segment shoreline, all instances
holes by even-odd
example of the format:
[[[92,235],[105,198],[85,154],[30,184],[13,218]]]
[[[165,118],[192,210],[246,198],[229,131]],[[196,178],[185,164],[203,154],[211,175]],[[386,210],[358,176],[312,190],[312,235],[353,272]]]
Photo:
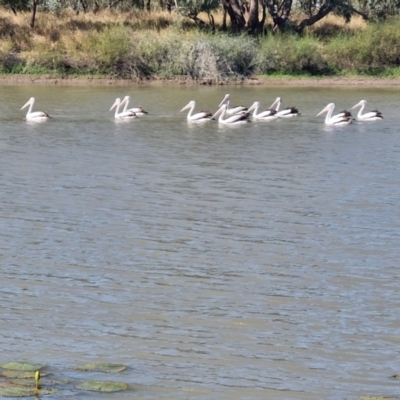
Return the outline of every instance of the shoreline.
[[[161,80],[157,79],[149,80],[116,79],[108,77],[59,77],[45,76],[17,75],[0,75],[0,84],[37,84],[60,85],[85,85],[108,86],[118,86],[141,85],[159,86],[178,85],[196,86],[200,85],[215,86],[228,86],[232,85],[255,86],[260,86],[313,87],[344,87],[348,86],[355,87],[400,87],[400,78],[348,77],[276,77],[258,76],[249,78],[242,80],[214,83],[206,80],[200,81],[192,81],[184,77],[167,80]]]

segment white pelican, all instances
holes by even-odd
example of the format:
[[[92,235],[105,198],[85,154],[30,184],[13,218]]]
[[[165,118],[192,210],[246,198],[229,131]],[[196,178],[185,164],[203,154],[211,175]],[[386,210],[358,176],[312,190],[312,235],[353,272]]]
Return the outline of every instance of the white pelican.
[[[203,122],[208,121],[212,118],[212,113],[209,111],[202,111],[195,114],[193,114],[193,113],[195,106],[195,101],[193,100],[186,105],[179,111],[182,112],[186,110],[186,109],[190,109],[187,116],[187,121],[190,122]]]
[[[363,115],[363,111],[367,102],[366,100],[361,100],[360,102],[353,106],[350,110],[361,106],[361,107],[357,115],[356,119],[360,121],[370,121],[379,120],[383,119],[382,113],[380,111],[376,110],[371,111],[364,114]]]
[[[253,111],[252,118],[254,120],[270,121],[276,119],[277,119],[276,112],[275,110],[271,109],[258,113],[258,110],[260,106],[260,102],[256,101],[249,108],[247,112],[249,112]]]
[[[115,115],[115,119],[132,119],[137,118],[137,116],[134,112],[128,111],[124,111],[120,112],[119,110],[122,103],[120,98],[117,98],[112,106],[109,111],[111,111],[115,108],[116,108]]]
[[[235,124],[249,122],[250,120],[250,113],[246,112],[241,112],[243,113],[236,114],[229,116],[225,119],[225,117],[227,113],[227,108],[228,108],[227,104],[222,104],[220,108],[218,110],[212,117],[213,120],[217,115],[219,115],[218,122],[221,124]]]
[[[32,112],[33,104],[34,106],[35,98],[31,97],[27,103],[21,107],[21,110],[28,106],[29,104],[29,108],[28,111],[26,115],[26,120],[41,121],[50,118],[49,114],[45,111],[42,111]]]
[[[329,103],[324,109],[320,111],[317,115],[318,116],[325,112],[327,112],[327,114],[325,120],[325,124],[328,125],[346,125],[351,123],[352,121],[351,114],[350,112],[345,110],[333,116],[332,115],[335,105],[334,103]]]
[[[130,96],[125,96],[121,103],[121,105],[124,104],[124,107],[123,112],[125,112],[129,111],[134,113],[138,116],[142,116],[146,114],[148,114],[148,112],[144,110],[141,106],[128,109],[129,102],[130,100]]]
[[[295,107],[289,107],[283,110],[279,111],[279,110],[281,103],[281,98],[277,97],[275,101],[270,107],[271,110],[275,110],[276,112],[276,116],[279,118],[285,118],[297,116],[299,115],[299,110]]]
[[[226,94],[224,98],[221,102],[218,107],[220,108],[223,104],[226,104],[227,105],[226,110],[226,114],[231,115],[232,115],[243,112],[247,112],[247,107],[241,106],[236,106],[232,108],[229,108],[230,100],[230,94]]]

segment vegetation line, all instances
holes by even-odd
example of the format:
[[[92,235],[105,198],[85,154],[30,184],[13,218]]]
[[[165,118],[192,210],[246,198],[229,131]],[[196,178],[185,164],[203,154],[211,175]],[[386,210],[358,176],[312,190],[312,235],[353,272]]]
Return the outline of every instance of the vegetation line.
[[[292,32],[276,34],[251,35],[214,29],[204,29],[178,13],[163,11],[149,13],[145,11],[107,11],[77,14],[67,11],[56,13],[42,11],[36,21],[34,29],[30,28],[31,16],[29,12],[14,13],[3,9],[0,13],[0,74],[16,74],[43,75],[50,77],[73,77],[86,76],[138,80],[169,80],[183,77],[194,82],[218,83],[248,78],[256,75],[281,76],[344,76],[355,75],[387,77],[400,77],[400,26],[398,18],[366,23],[361,17],[355,18],[347,25],[341,17],[330,16],[308,28],[302,35]],[[223,14],[213,17],[213,26],[222,26]]]

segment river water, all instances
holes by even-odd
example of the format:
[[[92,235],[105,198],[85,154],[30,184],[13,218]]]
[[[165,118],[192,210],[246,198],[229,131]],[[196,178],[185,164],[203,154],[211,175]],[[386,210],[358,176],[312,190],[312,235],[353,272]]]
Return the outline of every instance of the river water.
[[[107,399],[353,399],[363,395],[400,396],[400,381],[390,377],[400,372],[399,266],[400,254],[400,89],[220,87],[63,87],[31,85],[0,87],[0,362],[15,361],[41,362],[62,375],[80,380],[73,367],[92,361],[127,365],[125,372],[104,377],[129,383],[130,391],[106,395]],[[297,106],[303,115],[294,119],[226,127],[213,122],[198,125],[188,124],[180,109],[191,100],[197,100],[196,109],[214,109],[226,93],[231,93],[231,103],[248,105],[259,99],[264,110],[280,95],[284,106]],[[382,121],[329,128],[317,114],[328,102],[335,102],[338,109],[349,108],[363,98],[368,100],[367,109],[379,108],[386,118]],[[108,110],[116,98],[131,95],[131,105],[142,105],[150,115],[128,123],[116,123]],[[36,99],[35,110],[46,109],[53,118],[49,122],[28,124],[20,107],[33,95]],[[79,399],[95,398],[88,393],[80,393]],[[101,380],[105,375],[89,374]]]

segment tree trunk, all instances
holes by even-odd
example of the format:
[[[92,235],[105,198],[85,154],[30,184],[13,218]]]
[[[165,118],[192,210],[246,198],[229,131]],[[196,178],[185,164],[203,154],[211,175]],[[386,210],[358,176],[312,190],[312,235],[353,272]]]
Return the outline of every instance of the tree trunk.
[[[326,0],[320,7],[317,13],[309,18],[305,19],[296,27],[296,31],[298,34],[302,34],[305,28],[314,24],[326,16],[332,11],[333,7],[330,0]]]
[[[258,32],[259,28],[259,22],[258,18],[259,12],[259,0],[250,0],[249,11],[249,17],[247,23],[247,29],[250,34],[254,34]]]
[[[268,0],[266,5],[274,23],[274,31],[278,30],[280,31],[284,31],[286,27],[286,23],[290,15],[291,10],[292,6],[293,0],[283,0],[283,2],[279,8],[275,1],[271,0]]]
[[[238,0],[222,0],[224,8],[227,12],[231,20],[232,27],[233,31],[238,32],[244,30],[246,23],[242,10],[239,4]]]
[[[30,25],[31,28],[34,28],[35,22],[36,13],[37,9],[38,0],[32,0],[31,18]]]
[[[86,0],[80,0],[80,3],[83,9],[84,13],[86,13],[88,8],[88,6]]]
[[[224,31],[228,30],[227,29],[227,11],[224,5],[223,7],[223,16],[222,25],[221,29]]]

